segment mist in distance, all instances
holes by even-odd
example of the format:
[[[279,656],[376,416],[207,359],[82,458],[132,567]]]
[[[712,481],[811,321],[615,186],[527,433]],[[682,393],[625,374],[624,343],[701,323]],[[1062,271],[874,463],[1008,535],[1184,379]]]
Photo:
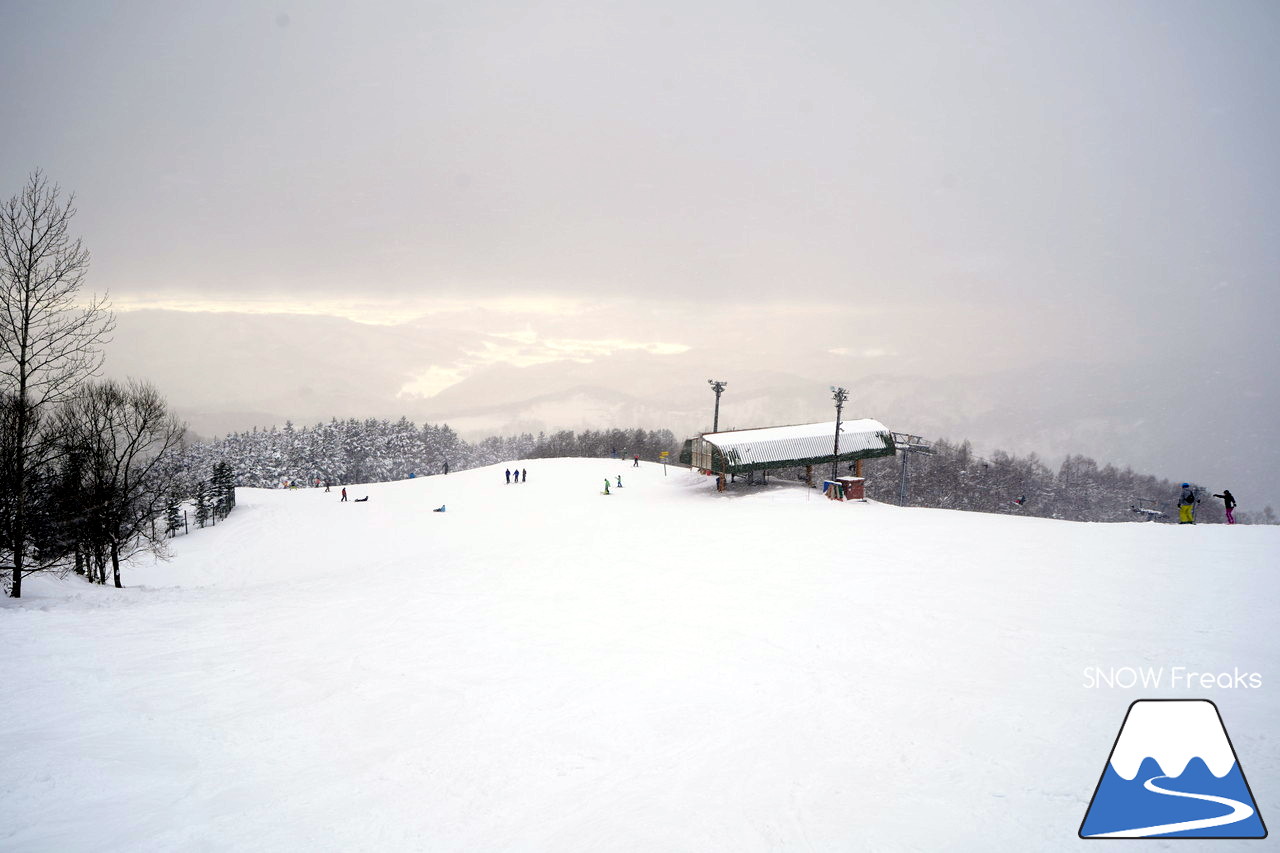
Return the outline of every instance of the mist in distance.
[[[78,196],[77,229],[94,255],[88,287],[110,292],[121,318],[106,371],[152,378],[200,433],[345,417],[414,417],[478,431],[619,425],[694,431],[710,427],[709,378],[729,379],[721,420],[741,427],[833,417],[827,385],[850,388],[849,415],[880,418],[892,428],[1053,457],[1075,452],[1236,492],[1250,509],[1278,498],[1277,404],[1280,139],[1279,9],[1260,3],[729,4],[392,3],[56,5],[10,2],[0,7],[0,102],[11,121],[0,141],[0,191],[11,195],[37,166]]]

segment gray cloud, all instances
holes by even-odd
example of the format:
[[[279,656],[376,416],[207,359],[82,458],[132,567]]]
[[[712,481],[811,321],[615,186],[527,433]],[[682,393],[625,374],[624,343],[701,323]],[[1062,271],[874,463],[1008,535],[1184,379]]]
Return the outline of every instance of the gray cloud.
[[[383,412],[406,406],[430,415],[434,390],[459,398],[483,378],[608,372],[619,387],[661,369],[688,379],[730,371],[774,371],[819,384],[888,376],[996,376],[1001,370],[1039,370],[1064,405],[1088,410],[1100,397],[1124,397],[1162,439],[1180,434],[1175,411],[1243,434],[1280,416],[1274,380],[1253,378],[1280,358],[1275,291],[1280,261],[1279,11],[1271,2],[1098,2],[691,4],[317,2],[283,7],[235,1],[215,4],[6,3],[0,9],[0,115],[11,117],[0,140],[0,192],[13,192],[36,165],[79,194],[81,232],[94,254],[91,283],[125,306],[231,311],[222,315],[128,312],[110,369],[154,374],[192,409],[222,418]],[[974,383],[993,412],[1017,399],[1017,383]],[[1239,387],[1252,403],[1237,407],[1212,388]],[[1099,390],[1097,376],[1118,378],[1119,390]]]

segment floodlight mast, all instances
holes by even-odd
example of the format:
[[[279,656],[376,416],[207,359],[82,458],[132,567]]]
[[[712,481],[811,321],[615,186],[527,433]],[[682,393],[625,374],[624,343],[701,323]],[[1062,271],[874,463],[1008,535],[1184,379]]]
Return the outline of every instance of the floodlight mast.
[[[835,481],[838,476],[839,446],[839,437],[841,429],[841,417],[843,405],[848,400],[848,391],[842,387],[830,386],[836,406],[837,417],[835,428],[832,469],[831,479]]]
[[[718,413],[720,401],[720,397],[724,389],[728,385],[727,381],[711,380],[709,378],[708,383],[713,389],[716,399],[713,420],[713,433],[718,432]]]

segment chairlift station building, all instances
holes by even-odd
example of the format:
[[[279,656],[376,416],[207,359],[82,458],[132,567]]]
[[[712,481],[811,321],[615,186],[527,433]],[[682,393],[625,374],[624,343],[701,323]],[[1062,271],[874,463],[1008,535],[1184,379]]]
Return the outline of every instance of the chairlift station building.
[[[686,442],[679,461],[695,468],[719,474],[732,475],[776,469],[831,464],[833,460],[836,421],[703,434]],[[871,458],[893,456],[896,449],[892,432],[873,418],[841,421],[838,461],[842,463]]]

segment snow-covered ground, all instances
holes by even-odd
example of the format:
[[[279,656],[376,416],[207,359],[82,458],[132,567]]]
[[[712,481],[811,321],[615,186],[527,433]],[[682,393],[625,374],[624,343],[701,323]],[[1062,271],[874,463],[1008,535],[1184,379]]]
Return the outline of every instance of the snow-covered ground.
[[[347,850],[513,851],[1036,850],[1075,848],[1080,822],[1132,699],[1185,696],[1216,701],[1264,820],[1280,820],[1280,643],[1276,639],[1280,528],[1138,524],[1098,525],[829,501],[789,483],[716,494],[709,479],[680,469],[605,460],[530,460],[528,483],[504,485],[502,466],[348,490],[368,503],[340,503],[336,492],[240,490],[238,508],[223,524],[174,540],[172,562],[125,567],[125,591],[36,577],[21,600],[0,603],[0,848],[6,851]],[[1260,672],[1261,688],[1087,688],[1086,666]],[[620,474],[625,487],[602,497],[603,478]]]

